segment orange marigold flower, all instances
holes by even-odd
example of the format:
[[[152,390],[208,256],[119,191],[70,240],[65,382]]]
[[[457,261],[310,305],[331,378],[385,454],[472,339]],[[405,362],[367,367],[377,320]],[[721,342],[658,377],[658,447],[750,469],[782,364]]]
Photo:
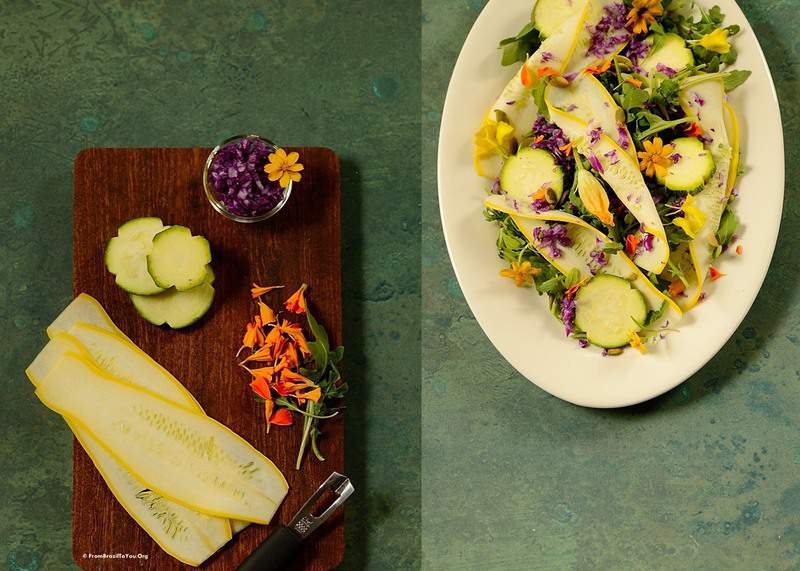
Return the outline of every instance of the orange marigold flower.
[[[274,152],[268,155],[268,163],[264,166],[264,170],[268,175],[268,179],[273,182],[277,181],[281,188],[287,188],[291,182],[300,182],[302,175],[299,173],[304,170],[304,166],[298,162],[300,155],[296,152],[291,152],[287,154],[285,150],[281,148],[277,148]]]
[[[655,137],[651,140],[647,140],[643,141],[644,151],[639,151],[637,154],[639,158],[640,168],[647,176],[651,177],[655,176],[662,177],[666,176],[668,167],[672,164],[672,156],[675,147],[671,144],[665,145],[660,137]]]
[[[284,306],[286,310],[296,314],[302,314],[306,312],[307,306],[304,293],[307,288],[307,284],[302,284],[300,288],[285,302]]]
[[[521,263],[513,261],[511,267],[500,271],[500,275],[503,277],[513,278],[517,287],[523,287],[531,285],[533,282],[533,276],[537,275],[540,271],[538,268],[532,266],[531,262],[525,261]]]
[[[634,34],[642,34],[647,32],[648,26],[654,24],[656,17],[662,15],[664,11],[660,0],[633,0],[633,7],[628,13],[626,26],[631,27]]]

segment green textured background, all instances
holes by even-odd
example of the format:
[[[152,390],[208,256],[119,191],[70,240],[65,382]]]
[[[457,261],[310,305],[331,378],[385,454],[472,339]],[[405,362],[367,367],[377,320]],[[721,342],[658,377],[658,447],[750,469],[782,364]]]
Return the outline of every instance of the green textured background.
[[[371,0],[174,1],[170,0],[3,0],[0,4],[0,87],[3,98],[0,127],[0,328],[4,333],[0,351],[2,394],[0,401],[0,567],[16,571],[72,569],[70,542],[71,444],[65,424],[36,401],[22,370],[45,341],[44,327],[71,298],[71,225],[72,159],[81,148],[92,146],[209,146],[234,133],[260,132],[283,144],[329,146],[339,153],[343,165],[344,302],[350,408],[347,417],[347,468],[358,490],[348,507],[346,568],[406,569],[419,563],[419,203],[419,5],[413,1],[380,6]]]
[[[780,242],[766,284],[747,319],[727,345],[704,369],[683,385],[660,398],[628,410],[606,412],[579,408],[551,397],[517,374],[490,345],[464,302],[448,261],[439,224],[435,174],[437,132],[447,84],[460,47],[485,0],[423,0],[423,334],[423,567],[432,569],[519,570],[779,570],[800,569],[800,386],[800,302],[797,296],[798,279],[800,154],[797,149],[800,58],[797,29],[800,19],[798,0],[748,0],[740,2],[764,48],[780,95],[787,149],[787,196]]]

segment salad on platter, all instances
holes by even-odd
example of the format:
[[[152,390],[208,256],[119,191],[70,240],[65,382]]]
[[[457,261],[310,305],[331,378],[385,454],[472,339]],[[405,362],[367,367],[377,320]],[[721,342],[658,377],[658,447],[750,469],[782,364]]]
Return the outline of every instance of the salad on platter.
[[[499,274],[548,297],[550,312],[563,323],[565,333],[582,347],[597,346],[606,355],[617,355],[629,346],[646,353],[647,345],[665,339],[683,315],[705,298],[704,286],[724,276],[719,268],[723,254],[741,255],[735,210],[736,180],[742,169],[738,121],[726,95],[746,81],[751,72],[732,69],[738,55],[730,39],[740,31],[738,25],[726,25],[719,6],[709,9],[686,0],[537,0],[530,19],[517,35],[500,41],[502,65],[522,65],[486,113],[474,140],[474,164],[478,175],[486,179],[485,219],[498,227],[497,250],[506,267]]]

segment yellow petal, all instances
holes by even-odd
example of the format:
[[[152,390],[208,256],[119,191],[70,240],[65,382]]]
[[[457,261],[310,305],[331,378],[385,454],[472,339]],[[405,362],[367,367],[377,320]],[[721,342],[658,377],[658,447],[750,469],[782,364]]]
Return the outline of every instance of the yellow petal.
[[[613,226],[613,217],[608,209],[610,205],[608,196],[605,190],[598,180],[589,172],[585,170],[581,170],[578,174],[578,193],[581,200],[588,211],[599,219],[605,224]]]
[[[288,170],[295,172],[299,172],[304,170],[304,166],[300,163],[296,163],[287,168],[289,169]]]
[[[731,48],[728,38],[729,33],[727,29],[718,28],[701,38],[698,43],[703,47],[711,51],[721,54],[729,53]]]
[[[295,152],[290,152],[287,156],[286,160],[288,164],[292,165],[293,164],[297,162],[299,158],[299,153]]]
[[[265,164],[264,171],[268,173],[272,173],[277,171],[280,170],[280,165],[279,165],[275,163],[270,163],[266,165]]]
[[[279,184],[281,188],[287,188],[291,179],[289,173],[284,173],[280,178]]]
[[[302,178],[300,174],[295,172],[287,171],[287,174],[292,181],[295,182],[299,182]]]
[[[273,182],[279,180],[283,176],[283,172],[281,171],[275,171],[277,172],[268,173],[268,179]]]

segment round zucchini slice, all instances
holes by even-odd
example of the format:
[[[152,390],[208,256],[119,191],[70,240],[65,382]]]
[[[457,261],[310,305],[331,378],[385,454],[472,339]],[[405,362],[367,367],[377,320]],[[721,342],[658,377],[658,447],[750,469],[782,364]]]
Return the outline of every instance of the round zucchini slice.
[[[533,200],[532,196],[543,187],[548,188],[552,198],[555,202],[561,197],[563,190],[563,170],[556,162],[552,154],[545,150],[523,147],[515,155],[508,158],[501,169],[500,176],[501,188],[512,198],[525,205],[530,206]]]
[[[206,278],[207,267],[211,260],[210,244],[203,236],[193,236],[190,230],[183,226],[173,226],[158,233],[153,239],[152,251],[147,255],[147,268],[155,283],[162,288],[174,287],[179,291],[185,291],[203,284]]]
[[[687,192],[694,192],[702,189],[715,170],[715,164],[711,152],[704,148],[703,142],[694,137],[678,138],[671,143],[674,147],[673,154],[673,162],[667,169],[667,175],[658,178],[659,182],[671,190]]]
[[[203,317],[211,307],[215,294],[215,290],[213,286],[214,274],[209,265],[206,271],[206,281],[202,284],[189,290],[181,291],[175,288],[171,288],[159,294],[150,296],[130,295],[133,304],[139,314],[147,321],[155,325],[167,325],[173,329],[180,329],[193,324]]]
[[[115,276],[115,280],[118,286],[127,292],[142,295],[153,295],[165,290],[156,284],[150,275],[147,268],[147,256],[152,250],[154,236],[165,229],[161,219],[154,217],[144,217],[130,220],[118,228],[117,235],[110,239],[106,247],[104,258],[107,269]]]
[[[694,64],[694,57],[691,51],[686,45],[684,39],[675,34],[665,34],[656,40],[656,36],[652,35],[646,39],[653,47],[650,53],[640,64],[640,66],[646,75],[663,70],[667,68],[677,73]]]
[[[647,316],[647,306],[642,294],[631,286],[630,282],[622,278],[601,273],[593,278],[577,292],[575,299],[576,308],[575,325],[586,333],[588,342],[606,348],[617,348],[629,344],[633,333],[638,333]]]

